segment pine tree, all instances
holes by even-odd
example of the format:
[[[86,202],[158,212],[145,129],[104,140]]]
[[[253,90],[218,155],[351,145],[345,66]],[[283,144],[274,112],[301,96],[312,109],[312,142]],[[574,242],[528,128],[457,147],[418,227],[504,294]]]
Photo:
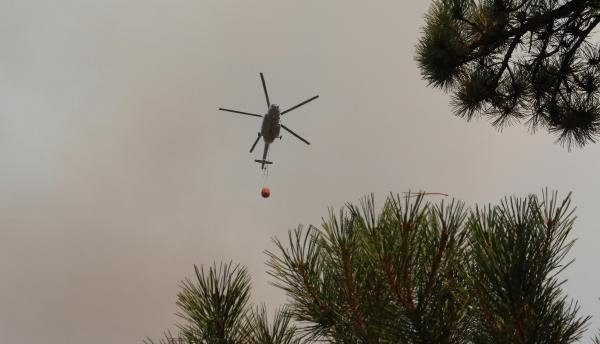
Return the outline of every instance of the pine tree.
[[[434,0],[433,5],[427,14],[424,33],[417,46],[417,57],[423,76],[431,85],[453,92],[453,103],[456,114],[469,120],[475,116],[484,116],[490,118],[492,124],[500,129],[514,122],[526,121],[532,131],[540,127],[558,135],[557,141],[570,147],[575,144],[581,146],[597,140],[600,134],[600,46],[590,42],[589,38],[600,21],[600,0]]]
[[[451,344],[455,343],[538,344],[566,344],[579,342],[591,318],[581,315],[578,304],[568,299],[561,289],[564,282],[558,275],[572,262],[565,259],[574,242],[570,237],[575,217],[570,202],[570,195],[560,202],[556,193],[544,192],[540,197],[533,195],[523,198],[509,197],[497,205],[468,210],[458,201],[436,204],[425,202],[423,194],[409,194],[404,197],[390,195],[379,212],[372,197],[364,199],[360,206],[348,204],[337,214],[331,211],[320,227],[298,228],[289,232],[285,242],[274,238],[275,250],[266,251],[268,272],[274,279],[273,284],[288,295],[288,303],[278,310],[270,323],[265,306],[253,307],[249,305],[250,283],[245,269],[231,264],[211,267],[207,272],[196,267],[196,281],[185,280],[177,299],[183,321],[176,337],[168,333],[160,343],[238,344],[363,343]],[[600,344],[599,337],[593,343]]]
[[[295,328],[286,312],[282,309],[276,312],[272,325],[269,325],[265,307],[251,307],[249,302],[250,294],[250,279],[245,268],[230,263],[218,265],[214,264],[207,270],[194,266],[196,280],[185,279],[181,284],[181,290],[178,295],[177,305],[179,309],[178,316],[184,321],[178,325],[178,332],[175,336],[170,332],[166,332],[164,338],[160,340],[158,344],[298,344],[298,340],[294,338]],[[143,342],[149,344],[157,343],[149,338]]]

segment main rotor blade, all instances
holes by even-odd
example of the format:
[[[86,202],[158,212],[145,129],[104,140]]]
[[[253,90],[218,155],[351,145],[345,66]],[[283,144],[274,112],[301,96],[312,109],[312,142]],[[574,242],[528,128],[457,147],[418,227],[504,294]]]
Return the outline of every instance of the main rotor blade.
[[[310,143],[306,140],[294,132],[290,129],[285,126],[286,125],[281,124],[281,126],[282,128],[290,133],[300,140],[307,144],[308,145],[310,145]]]
[[[319,96],[317,95],[305,101],[301,102],[301,103],[290,108],[282,112],[281,111],[281,115],[285,115],[284,114],[293,110],[305,104],[318,98]]]
[[[219,108],[219,110],[229,112],[241,114],[257,117],[261,117],[262,118],[264,116],[256,114],[252,113],[245,112],[234,110],[222,108]]]
[[[268,94],[264,77],[262,72],[261,71],[260,75],[266,99],[268,107],[270,107],[270,102]]]
[[[259,141],[261,137],[261,133],[258,133],[258,136],[255,141],[250,150],[250,152],[251,154]]]

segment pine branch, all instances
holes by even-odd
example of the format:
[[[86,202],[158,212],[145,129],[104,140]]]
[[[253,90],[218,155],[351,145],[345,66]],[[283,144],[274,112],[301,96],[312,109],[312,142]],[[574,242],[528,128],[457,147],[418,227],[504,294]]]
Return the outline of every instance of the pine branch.
[[[290,315],[287,313],[285,308],[278,309],[275,313],[273,320],[269,322],[265,305],[254,309],[250,314],[248,318],[247,335],[247,340],[246,344],[300,344],[301,340],[296,335],[296,327],[292,324]]]
[[[427,14],[424,34],[417,46],[417,57],[423,76],[432,85],[453,91],[453,103],[456,114],[469,120],[478,115],[490,117],[492,125],[501,130],[505,125],[519,121],[526,117],[532,131],[541,126],[558,135],[556,141],[569,147],[595,142],[600,136],[600,87],[595,81],[600,69],[597,62],[600,57],[600,46],[592,46],[588,41],[600,19],[600,13],[596,0],[558,0],[554,1],[534,0],[513,1],[509,0],[434,0],[434,5]]]
[[[573,221],[569,195],[563,202],[558,203],[556,192],[550,195],[545,191],[541,200],[533,195],[523,200],[515,198],[507,198],[498,206],[475,212],[469,222],[469,227],[472,232],[472,242],[471,249],[473,274],[471,278],[476,294],[476,304],[482,313],[478,327],[478,335],[473,343],[487,343],[491,341],[503,343],[574,343],[579,340],[590,317],[577,317],[579,306],[566,301],[560,290],[560,285],[564,282],[556,279],[557,274],[567,265],[562,262],[573,243],[567,240]]]
[[[214,265],[207,270],[195,267],[195,280],[186,279],[178,296],[179,315],[183,320],[176,334],[167,333],[158,343],[147,338],[146,344],[298,344],[302,343],[381,344],[411,343],[426,344],[572,344],[580,340],[591,317],[581,316],[579,304],[568,299],[563,290],[564,282],[559,276],[573,261],[566,259],[574,243],[570,236],[575,218],[569,195],[559,201],[557,194],[545,191],[540,197],[532,195],[524,198],[508,197],[498,204],[466,211],[463,204],[455,201],[432,204],[423,200],[425,194],[390,195],[380,210],[376,208],[373,196],[362,201],[360,207],[348,203],[336,217],[332,211],[320,226],[290,231],[285,245],[275,238],[276,252],[267,252],[269,273],[275,280],[273,284],[287,293],[288,303],[269,320],[265,306],[253,308],[249,306],[249,279],[243,267],[228,264]],[[600,337],[593,342],[600,344]]]
[[[177,325],[179,332],[175,337],[168,331],[159,343],[164,344],[242,344],[246,338],[246,316],[248,312],[248,307],[250,287],[250,280],[245,268],[238,265],[233,265],[231,262],[227,264],[213,265],[207,271],[194,265],[196,280],[186,279],[181,283],[181,290],[178,295],[177,305],[179,309],[178,315],[184,322]],[[153,343],[150,339],[146,343]]]

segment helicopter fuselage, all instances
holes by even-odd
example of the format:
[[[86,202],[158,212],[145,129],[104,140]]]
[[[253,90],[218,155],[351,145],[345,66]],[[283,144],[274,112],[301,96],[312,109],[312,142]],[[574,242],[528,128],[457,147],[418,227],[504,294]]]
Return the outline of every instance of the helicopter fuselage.
[[[275,139],[280,137],[280,128],[281,130],[280,122],[280,118],[281,114],[278,106],[273,103],[269,108],[263,119],[261,130],[261,134],[265,143],[272,143]]]

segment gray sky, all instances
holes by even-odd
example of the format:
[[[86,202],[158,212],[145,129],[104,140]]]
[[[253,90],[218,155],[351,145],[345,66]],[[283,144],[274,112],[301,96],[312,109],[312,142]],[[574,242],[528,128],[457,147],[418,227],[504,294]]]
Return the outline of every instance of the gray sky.
[[[553,142],[554,138],[544,133],[530,134],[522,125],[498,133],[482,120],[468,123],[451,115],[448,96],[422,82],[413,55],[429,1],[323,1],[89,0],[21,1],[0,0],[0,287],[0,343],[137,343],[146,336],[156,337],[173,324],[178,281],[192,274],[192,265],[227,260],[245,263],[253,277],[253,300],[277,307],[285,297],[268,283],[263,250],[273,248],[270,237],[281,236],[299,224],[319,223],[328,206],[338,207],[374,191],[380,203],[389,191],[424,190],[447,193],[468,203],[497,202],[503,195],[537,193],[546,186],[564,193],[573,191],[578,218],[573,235],[580,239],[572,252],[577,261],[566,273],[568,294],[582,303],[582,311],[600,318],[597,216],[600,212],[598,178],[600,144],[570,153]],[[272,101],[286,108],[318,93],[321,98],[285,116],[284,123],[313,143],[308,147],[289,135],[273,146],[270,157],[274,162],[268,181],[273,196],[265,201],[258,196],[264,179],[248,150],[260,126],[259,120],[216,111],[219,106],[261,112],[265,106],[258,73],[264,71]]]

